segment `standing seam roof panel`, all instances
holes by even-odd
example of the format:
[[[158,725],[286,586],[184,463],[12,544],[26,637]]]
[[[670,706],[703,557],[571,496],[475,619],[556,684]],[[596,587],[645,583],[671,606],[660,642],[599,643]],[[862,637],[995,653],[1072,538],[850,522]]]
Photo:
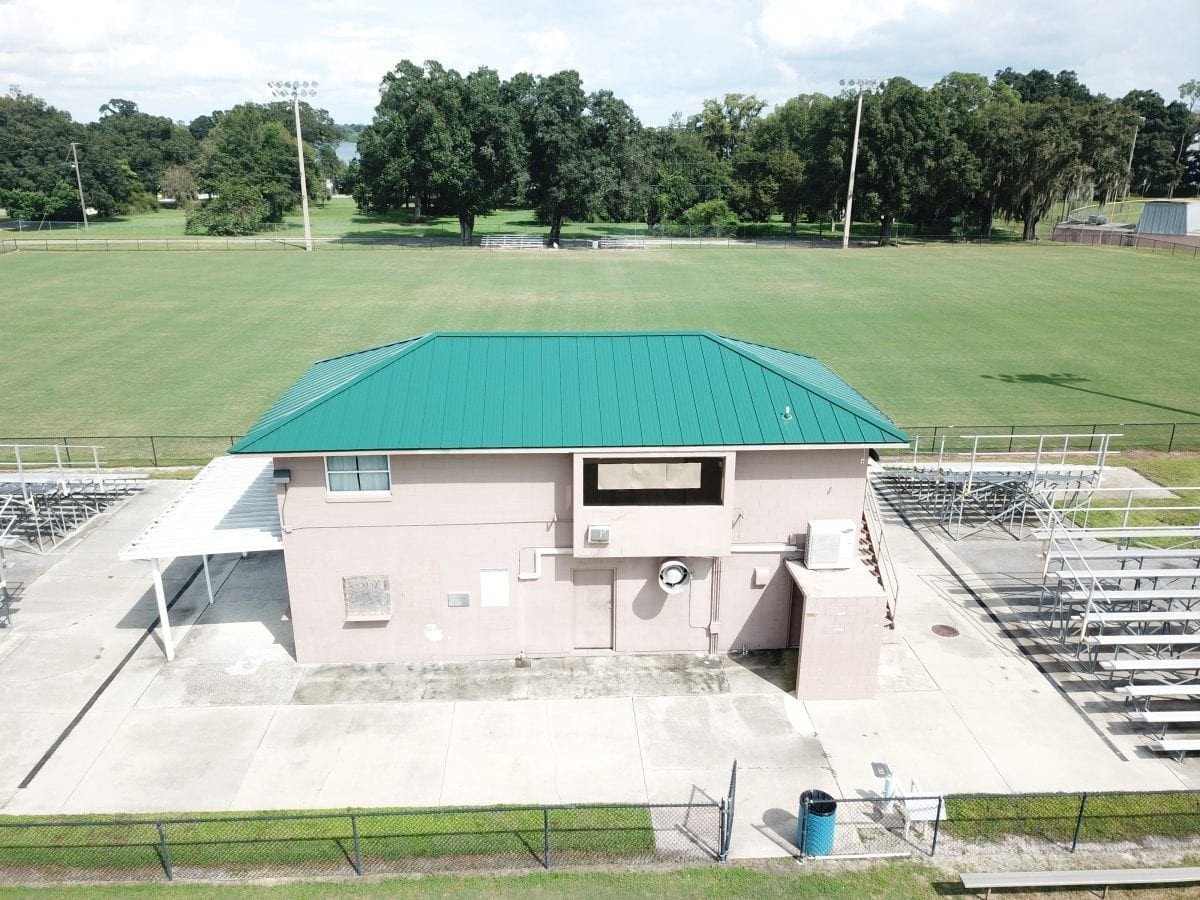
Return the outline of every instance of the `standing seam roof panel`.
[[[593,340],[596,362],[597,386],[605,432],[612,437],[606,442],[614,446],[624,446],[627,442],[627,432],[624,425],[623,405],[617,389],[615,358],[615,342],[611,341],[600,342]]]
[[[640,427],[639,399],[634,378],[633,359],[628,338],[619,338],[613,341],[613,364],[614,394],[620,402],[621,426],[620,443],[615,446],[632,446],[645,445]]]
[[[754,445],[766,444],[899,443],[908,438],[864,397],[812,357],[701,332],[680,333],[524,334],[433,334],[318,362],[234,446],[234,453],[428,449]],[[781,419],[784,405],[794,408],[794,419]]]
[[[670,362],[672,351],[665,336],[654,336],[647,343],[649,359],[649,372],[653,386],[653,395],[658,398],[657,406],[659,431],[659,443],[666,445],[681,445],[685,443],[679,410],[677,393],[671,377]]]
[[[562,417],[564,432],[564,446],[580,446],[584,442],[581,409],[581,385],[583,374],[580,339],[572,338],[569,343],[569,352],[564,359],[560,356],[560,374]]]
[[[597,369],[595,340],[580,336],[577,340],[578,377],[576,403],[576,409],[579,415],[580,446],[594,446],[598,444],[601,434],[605,433],[608,416],[604,395],[597,389]],[[597,417],[583,417],[582,410],[589,397],[594,397],[600,400],[596,407]]]

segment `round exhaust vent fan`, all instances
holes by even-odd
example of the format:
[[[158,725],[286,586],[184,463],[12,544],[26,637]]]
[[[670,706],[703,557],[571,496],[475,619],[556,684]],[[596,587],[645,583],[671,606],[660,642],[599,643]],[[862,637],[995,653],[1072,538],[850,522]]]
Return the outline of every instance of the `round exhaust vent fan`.
[[[676,594],[682,592],[689,586],[692,576],[689,568],[684,562],[677,560],[667,560],[661,564],[658,577],[659,584],[667,594]]]

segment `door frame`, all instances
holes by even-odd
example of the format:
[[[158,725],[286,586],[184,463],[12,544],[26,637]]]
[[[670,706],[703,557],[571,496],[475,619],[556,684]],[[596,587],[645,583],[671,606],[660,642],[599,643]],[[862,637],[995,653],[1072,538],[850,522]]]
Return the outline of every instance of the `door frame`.
[[[614,652],[616,643],[617,571],[615,567],[572,567],[571,571],[572,593],[572,647],[574,653],[599,653]],[[575,632],[577,609],[574,592],[576,572],[609,572],[610,600],[609,633],[609,645],[605,647],[596,647],[592,648],[575,646],[577,638]]]

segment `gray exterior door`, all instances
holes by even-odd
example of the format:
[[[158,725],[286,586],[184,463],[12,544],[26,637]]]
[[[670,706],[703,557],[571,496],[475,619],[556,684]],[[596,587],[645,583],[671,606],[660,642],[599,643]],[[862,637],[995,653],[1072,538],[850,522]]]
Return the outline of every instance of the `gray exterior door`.
[[[574,645],[576,649],[613,649],[613,617],[614,569],[580,569],[572,571],[574,612]]]

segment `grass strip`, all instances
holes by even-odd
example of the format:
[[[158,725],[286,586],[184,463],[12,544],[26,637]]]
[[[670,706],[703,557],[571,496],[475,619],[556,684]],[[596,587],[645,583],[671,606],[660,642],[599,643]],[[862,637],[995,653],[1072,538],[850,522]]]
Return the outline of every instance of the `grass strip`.
[[[343,868],[354,858],[351,814],[326,812],[311,814],[288,813],[270,817],[209,815],[182,820],[168,816],[136,816],[106,819],[92,816],[32,820],[12,817],[0,818],[0,872],[34,869],[47,875],[92,869],[105,872],[142,870],[161,867],[159,822],[173,866],[180,869],[243,872],[265,868],[320,866]],[[356,816],[364,860],[441,859],[455,857],[541,859],[545,838],[542,808],[490,808],[462,810],[376,810]],[[551,851],[607,861],[655,854],[655,836],[648,809],[634,806],[550,808],[549,817]]]

